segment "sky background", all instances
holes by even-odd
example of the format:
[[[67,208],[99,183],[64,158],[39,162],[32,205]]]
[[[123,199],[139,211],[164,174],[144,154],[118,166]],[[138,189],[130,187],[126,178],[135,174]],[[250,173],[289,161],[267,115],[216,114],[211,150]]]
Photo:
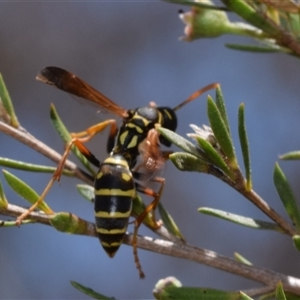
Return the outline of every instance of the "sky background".
[[[183,33],[184,27],[176,12],[184,7],[156,1],[126,2],[100,2],[13,2],[0,4],[0,69],[15,105],[15,110],[23,127],[62,154],[64,146],[52,127],[49,118],[49,104],[54,103],[60,115],[71,131],[78,131],[104,120],[106,116],[99,116],[93,108],[85,108],[66,94],[36,81],[35,76],[44,66],[58,66],[73,72],[124,108],[135,108],[153,101],[160,105],[174,107],[198,89],[212,82],[221,82],[238,157],[242,165],[237,132],[237,111],[241,102],[245,102],[247,127],[250,143],[254,189],[275,209],[286,217],[272,182],[272,173],[279,154],[300,148],[298,129],[300,125],[299,80],[299,61],[295,58],[280,54],[252,54],[225,49],[224,42],[252,42],[245,38],[227,36],[217,39],[207,39],[188,43],[177,40]],[[32,298],[82,299],[83,295],[70,286],[71,279],[109,296],[125,299],[151,298],[153,287],[159,279],[172,275],[178,278],[183,285],[235,290],[259,287],[257,283],[198,264],[141,250],[138,254],[147,278],[140,280],[134,264],[131,247],[123,245],[113,259],[109,259],[95,238],[65,235],[43,225],[30,225],[19,228],[1,228],[0,233],[0,299]],[[294,276],[299,276],[300,263],[289,237],[271,232],[256,231],[200,214],[196,210],[201,206],[217,208],[251,217],[268,220],[260,211],[236,192],[215,178],[204,174],[180,172],[168,161],[165,172],[166,186],[161,200],[175,220],[189,243],[232,257],[234,252],[239,252],[256,265]],[[55,211],[69,211],[93,222],[93,206],[81,198],[74,188],[78,180],[62,178],[61,183],[54,186],[46,200]],[[55,165],[34,151],[0,133],[0,156],[48,165]],[[205,96],[178,111],[179,124],[177,132],[183,135],[191,131],[189,124],[208,124]],[[49,175],[32,174],[10,170],[41,193],[49,180]],[[281,162],[281,166],[289,179],[296,195],[299,199],[299,163]],[[105,159],[107,131],[94,139],[88,146],[100,160]],[[13,204],[28,205],[4,184],[8,200]],[[155,236],[142,226],[140,234]]]

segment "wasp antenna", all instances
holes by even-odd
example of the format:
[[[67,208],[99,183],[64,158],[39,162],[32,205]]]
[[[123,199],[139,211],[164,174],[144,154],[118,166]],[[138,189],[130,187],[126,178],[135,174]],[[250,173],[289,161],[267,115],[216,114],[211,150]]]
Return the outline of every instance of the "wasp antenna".
[[[179,109],[183,106],[190,102],[191,102],[200,96],[204,93],[212,89],[214,89],[218,87],[219,85],[219,83],[213,83],[204,87],[199,90],[198,90],[191,95],[183,102],[178,105],[174,108],[173,107],[173,111],[177,111]]]

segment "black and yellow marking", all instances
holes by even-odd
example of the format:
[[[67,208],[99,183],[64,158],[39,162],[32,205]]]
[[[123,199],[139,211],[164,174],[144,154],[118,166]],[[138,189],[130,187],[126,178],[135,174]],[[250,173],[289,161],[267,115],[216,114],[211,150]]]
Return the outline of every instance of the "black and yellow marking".
[[[113,257],[120,246],[122,242],[127,229],[128,223],[132,208],[132,202],[136,192],[133,177],[129,169],[127,161],[121,155],[112,155],[103,162],[100,166],[99,171],[95,180],[95,208],[96,230],[102,246],[106,252],[111,257]]]
[[[83,141],[87,139],[83,137],[85,133],[88,140],[97,133],[101,131],[110,124],[111,128],[107,145],[107,149],[109,153],[118,154],[122,155],[127,161],[130,169],[135,166],[139,152],[139,146],[146,138],[149,131],[157,124],[174,132],[177,127],[177,117],[175,112],[183,106],[200,96],[205,92],[218,86],[216,83],[210,84],[192,94],[192,95],[183,102],[173,108],[167,107],[156,107],[155,103],[150,103],[149,106],[126,110],[115,103],[107,97],[79,78],[75,75],[63,69],[56,67],[46,67],[37,75],[37,79],[48,84],[53,85],[62,90],[90,101],[99,106],[101,110],[107,111],[123,118],[123,123],[118,134],[116,123],[110,120],[91,127],[77,135]],[[168,140],[161,136],[158,138],[162,144],[166,146],[172,145]]]
[[[113,257],[123,241],[132,207],[132,201],[137,191],[152,196],[154,199],[144,212],[136,219],[133,246],[136,265],[140,273],[140,278],[144,276],[137,256],[136,243],[137,230],[147,213],[151,210],[156,210],[165,180],[161,181],[161,188],[159,194],[136,183],[130,170],[134,170],[133,172],[135,179],[143,179],[143,174],[137,174],[134,168],[137,162],[137,158],[140,153],[139,148],[157,124],[172,131],[176,131],[177,123],[176,111],[186,104],[192,101],[208,90],[216,88],[218,84],[214,83],[206,86],[194,93],[183,102],[173,108],[165,107],[157,107],[152,102],[148,106],[130,110],[125,110],[107,97],[73,74],[60,68],[54,67],[46,67],[38,74],[37,79],[74,95],[88,100],[99,106],[100,110],[111,112],[123,119],[123,123],[118,132],[116,119],[107,120],[72,136],[72,141],[68,146],[57,169],[56,176],[52,177],[52,182],[60,177],[63,166],[72,144],[76,145],[84,156],[93,164],[100,168],[95,181],[95,208],[96,228],[101,244],[110,257]],[[82,144],[88,141],[96,134],[106,128],[110,127],[107,149],[111,156],[102,163]],[[159,148],[157,143],[145,152],[151,158],[153,153]],[[170,142],[160,135],[158,140],[166,146],[171,146]],[[48,192],[48,186],[44,192]]]

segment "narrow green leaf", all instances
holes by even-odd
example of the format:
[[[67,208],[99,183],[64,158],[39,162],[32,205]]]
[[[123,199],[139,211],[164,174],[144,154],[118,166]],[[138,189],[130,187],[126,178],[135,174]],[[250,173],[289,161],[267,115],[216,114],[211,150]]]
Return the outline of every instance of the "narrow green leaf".
[[[5,84],[1,72],[0,74],[0,102],[2,102],[6,112],[9,114],[10,118],[10,125],[16,128],[18,128],[20,125],[16,116],[12,102]]]
[[[225,7],[223,7],[207,4],[199,2],[197,2],[189,0],[161,0],[163,1],[176,4],[180,4],[190,6],[192,7],[196,7],[204,9],[211,9],[216,10],[229,11],[229,9]]]
[[[52,167],[48,166],[33,164],[6,158],[0,157],[0,165],[3,166],[7,167],[21,170],[34,172],[53,173],[56,171],[56,167]],[[63,174],[69,176],[74,176],[74,172],[67,170],[63,170]]]
[[[89,225],[90,224],[86,221],[71,213],[65,212],[59,212],[51,216],[50,221],[50,222],[54,228],[55,228],[59,231],[72,234],[85,234]]]
[[[278,53],[282,52],[287,53],[285,52],[290,52],[285,49],[277,47],[278,48],[273,47],[261,46],[248,45],[236,44],[225,44],[226,47],[233,50],[245,51],[249,52],[260,53]]]
[[[295,248],[300,252],[300,235],[295,235],[292,237],[294,244]]]
[[[232,175],[226,163],[221,156],[213,146],[208,142],[204,139],[198,136],[197,135],[196,139],[199,144],[199,145],[208,158],[211,164],[223,171],[226,175],[227,174],[230,178]]]
[[[2,170],[5,178],[10,187],[19,195],[30,203],[33,204],[37,201],[38,201],[40,197],[33,189],[20,179],[9,172],[5,170]],[[47,214],[52,214],[53,212],[49,206],[47,205],[45,201],[43,201],[38,207],[39,209],[43,211]]]
[[[5,194],[3,188],[1,180],[0,183],[0,209],[5,209],[7,208],[8,202],[5,196]]]
[[[252,263],[240,254],[236,252],[234,254],[235,259],[239,262],[243,263],[243,264],[251,266],[252,264]]]
[[[176,167],[177,168],[182,171],[198,172],[203,173],[208,173],[210,167],[209,164],[193,155],[183,152],[177,152],[170,155],[169,158]]]
[[[231,300],[236,300],[241,299],[240,294],[239,292],[229,292],[206,288],[180,287],[182,288],[167,288],[166,291],[168,293],[168,297],[162,298],[159,299],[173,299],[184,300],[193,299],[210,300],[214,299]]]
[[[284,206],[287,213],[297,228],[298,231],[300,231],[300,214],[298,206],[295,198],[291,188],[287,180],[278,163],[276,163],[275,166],[273,176],[274,183],[278,194]]]
[[[285,294],[283,288],[281,280],[277,285],[276,288],[276,292],[275,294],[276,300],[286,300]]]
[[[290,14],[288,15],[289,19],[289,23],[290,27],[292,30],[294,34],[298,36],[300,33],[300,25],[298,12],[300,10],[298,8],[296,4],[297,10],[297,14]]]
[[[168,231],[175,236],[184,241],[185,240],[183,236],[175,222],[171,215],[167,212],[161,203],[158,204],[158,209],[163,222]]]
[[[71,285],[78,290],[84,294],[94,299],[105,300],[115,300],[115,298],[113,297],[108,297],[103,295],[96,292],[90,288],[84,286],[74,281],[70,281]]]
[[[285,292],[286,299],[289,300],[300,300],[300,296],[289,292]]]
[[[240,294],[241,297],[238,299],[245,300],[254,300],[254,299],[250,297],[241,291]]]
[[[20,225],[15,221],[4,221],[0,220],[0,227],[19,227]],[[23,220],[22,223],[22,227],[25,224],[29,224],[37,222],[35,221],[37,220],[29,219],[27,220]]]
[[[293,152],[289,152],[280,156],[279,158],[283,160],[299,160],[300,158],[300,151],[291,151]]]
[[[225,103],[222,91],[220,87],[219,86],[216,90],[216,105],[224,122],[229,133],[230,135],[230,128],[227,114],[226,109]]]
[[[66,127],[59,116],[53,104],[52,104],[50,108],[50,115],[51,121],[54,127],[64,142],[67,144],[72,141],[72,137],[69,131],[68,131]],[[90,165],[90,164],[84,155],[79,151],[77,147],[73,146],[72,151],[91,174],[95,177],[96,173]]]
[[[252,218],[246,217],[239,215],[216,209],[208,208],[206,207],[202,207],[197,210],[202,213],[220,218],[237,224],[255,229],[273,230],[278,232],[283,233],[283,230],[276,224],[268,222],[257,220]]]
[[[265,294],[259,297],[259,300],[274,300],[275,298],[275,291],[272,291],[272,292]]]
[[[272,26],[272,23],[268,22],[266,16],[262,16],[257,12],[256,12],[254,8],[249,5],[246,1],[242,0],[237,0],[233,1],[229,0],[222,0],[222,1],[230,10],[234,12],[252,25],[263,30],[264,32],[269,34],[273,36],[279,36],[280,34],[279,30]]]
[[[59,135],[66,144],[72,140],[72,136],[63,123],[56,110],[55,106],[52,104],[51,103],[50,110],[50,115],[51,121],[54,127],[58,133]]]
[[[259,297],[259,300],[269,300],[278,299],[274,297],[276,296],[275,295],[276,291],[273,291],[273,292],[266,294],[263,295]],[[289,292],[285,292],[285,296],[287,300],[300,300],[300,296],[298,295],[293,294]]]
[[[181,149],[199,158],[203,158],[200,152],[194,144],[182,137],[173,131],[170,130],[165,128],[159,127],[157,128],[156,128],[159,133],[171,142]]]
[[[0,121],[5,123],[6,124],[11,125],[11,118],[7,111],[6,110],[3,103],[1,99],[1,96],[0,99]]]
[[[221,299],[224,300],[236,300],[240,299],[240,292],[230,292],[213,289],[207,288],[189,287],[185,287],[181,286],[181,284],[176,278],[172,277],[168,277],[160,280],[154,287],[153,294],[156,299],[163,300],[171,300],[169,299],[178,300],[198,299],[205,300]]]
[[[95,198],[94,191],[94,187],[91,186],[86,184],[77,184],[76,187],[79,193],[86,199],[91,202],[94,202],[94,196]]]
[[[218,108],[211,97],[209,95],[208,97],[208,115],[211,127],[218,142],[222,150],[229,160],[230,165],[233,169],[237,169],[238,165],[236,159],[235,153],[231,137],[228,131],[225,123]]]
[[[244,108],[244,104],[241,104],[239,108],[238,115],[238,127],[240,143],[242,151],[244,164],[246,175],[246,188],[249,192],[252,188],[251,168],[250,163],[250,154],[248,140],[245,123]]]

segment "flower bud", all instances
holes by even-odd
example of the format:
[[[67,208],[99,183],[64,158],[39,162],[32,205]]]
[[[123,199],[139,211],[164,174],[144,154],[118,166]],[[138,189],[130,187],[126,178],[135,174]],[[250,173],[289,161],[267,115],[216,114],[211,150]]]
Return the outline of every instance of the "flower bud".
[[[207,8],[196,7],[192,7],[191,11],[187,12],[179,11],[179,17],[186,25],[184,32],[185,36],[181,37],[181,39],[187,41],[191,41],[198,38],[213,38],[218,37],[224,34],[231,34],[244,35],[253,37],[257,38],[261,38],[266,37],[261,30],[257,28],[247,24],[239,22],[230,22],[225,12],[220,10]],[[213,5],[209,0],[202,0],[197,2],[204,4]]]

